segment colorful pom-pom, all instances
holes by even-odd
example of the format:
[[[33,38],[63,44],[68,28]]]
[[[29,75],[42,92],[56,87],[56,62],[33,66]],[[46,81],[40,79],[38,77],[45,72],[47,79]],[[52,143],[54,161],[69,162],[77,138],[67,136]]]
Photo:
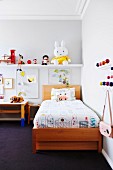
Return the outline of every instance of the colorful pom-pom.
[[[105,65],[111,62],[109,61],[111,60],[107,59],[98,63],[96,63],[96,65],[97,67]]]
[[[111,61],[108,59],[106,59],[105,62],[108,63]]]
[[[99,63],[97,63],[96,66],[99,67]]]
[[[107,76],[107,79],[110,79],[110,76]]]
[[[102,61],[102,65],[105,65],[107,63],[104,61]]]
[[[101,83],[104,85],[107,83],[105,82]]]
[[[105,86],[109,86],[113,87],[113,82],[100,82],[101,87],[102,85]]]
[[[112,87],[113,86],[113,82],[110,82],[110,86]]]

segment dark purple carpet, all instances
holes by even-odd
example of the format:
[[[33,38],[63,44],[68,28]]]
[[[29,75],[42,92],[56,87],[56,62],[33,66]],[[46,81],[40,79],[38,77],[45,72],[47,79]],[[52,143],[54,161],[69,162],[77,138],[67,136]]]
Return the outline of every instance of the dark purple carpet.
[[[32,154],[32,140],[31,135],[32,125],[27,125],[24,127],[20,127],[20,122],[2,122],[1,120],[0,125],[0,170],[69,170],[111,170],[110,166],[108,164],[104,158],[102,154],[98,154],[98,152],[94,151],[43,151],[39,152],[36,154]]]

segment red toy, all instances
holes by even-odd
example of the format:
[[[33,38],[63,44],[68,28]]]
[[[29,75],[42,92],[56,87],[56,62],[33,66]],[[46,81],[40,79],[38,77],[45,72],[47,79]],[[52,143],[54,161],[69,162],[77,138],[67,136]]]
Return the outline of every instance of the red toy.
[[[11,51],[10,49],[11,54],[10,57],[12,65],[13,64],[15,64],[15,57],[16,59],[15,52],[17,50],[12,49]]]
[[[31,64],[31,60],[27,60],[27,64]]]

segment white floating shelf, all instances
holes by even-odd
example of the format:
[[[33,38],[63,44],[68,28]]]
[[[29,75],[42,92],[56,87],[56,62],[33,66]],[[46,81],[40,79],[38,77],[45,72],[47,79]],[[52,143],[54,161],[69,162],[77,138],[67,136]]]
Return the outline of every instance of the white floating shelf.
[[[83,67],[83,64],[75,64],[61,65],[57,65],[51,64],[47,65],[35,64],[24,64],[20,66],[23,68],[28,68],[26,67],[31,68],[72,68],[79,67]],[[10,67],[8,68],[13,67],[18,67],[18,64],[0,64],[0,67]]]

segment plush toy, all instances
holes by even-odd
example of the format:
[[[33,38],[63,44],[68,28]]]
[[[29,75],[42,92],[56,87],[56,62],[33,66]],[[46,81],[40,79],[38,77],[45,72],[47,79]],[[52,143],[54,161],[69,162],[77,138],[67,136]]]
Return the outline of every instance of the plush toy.
[[[60,46],[58,42],[55,42],[55,46],[54,53],[55,57],[51,60],[51,63],[55,64],[56,59],[58,62],[58,64],[63,64],[64,61],[68,63],[69,62],[71,62],[70,58],[68,58],[70,57],[66,55],[68,55],[68,51],[66,47],[65,48],[65,43],[62,39],[61,46]]]
[[[23,97],[21,96],[12,96],[10,99],[10,103],[20,103],[24,101]]]
[[[49,62],[49,56],[45,55],[43,56],[42,65],[47,65]]]
[[[68,99],[69,98],[65,95],[67,94],[60,94],[58,97],[58,101],[63,101]]]

